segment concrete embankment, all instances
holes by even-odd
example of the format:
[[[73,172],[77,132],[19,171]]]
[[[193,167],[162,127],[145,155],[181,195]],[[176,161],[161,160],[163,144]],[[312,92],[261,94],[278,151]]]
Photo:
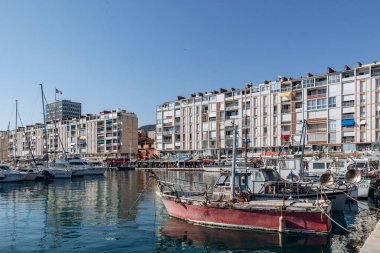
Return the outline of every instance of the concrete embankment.
[[[380,253],[380,221],[379,221],[376,226],[374,230],[367,239],[364,244],[360,251],[360,253]]]

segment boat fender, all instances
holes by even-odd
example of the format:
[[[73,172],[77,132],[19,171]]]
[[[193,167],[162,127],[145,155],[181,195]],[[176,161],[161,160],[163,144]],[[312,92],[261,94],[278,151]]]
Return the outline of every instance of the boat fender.
[[[282,233],[284,232],[285,228],[286,221],[283,216],[280,216],[279,219],[279,232]]]

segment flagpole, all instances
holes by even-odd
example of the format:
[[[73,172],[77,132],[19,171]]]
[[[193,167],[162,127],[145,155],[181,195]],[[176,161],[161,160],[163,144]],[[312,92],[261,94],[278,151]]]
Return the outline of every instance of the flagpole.
[[[55,101],[57,101],[57,97],[56,99],[57,93],[57,88],[55,88]]]

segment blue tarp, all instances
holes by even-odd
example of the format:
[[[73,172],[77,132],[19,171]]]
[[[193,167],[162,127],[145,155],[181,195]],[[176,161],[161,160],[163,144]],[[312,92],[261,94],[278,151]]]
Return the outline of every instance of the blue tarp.
[[[345,119],[343,120],[342,121],[342,127],[353,126],[355,125],[355,123],[354,119]]]

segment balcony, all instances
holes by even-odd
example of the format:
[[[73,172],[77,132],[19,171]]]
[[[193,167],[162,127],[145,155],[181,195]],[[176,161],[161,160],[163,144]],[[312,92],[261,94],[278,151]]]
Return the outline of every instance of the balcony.
[[[323,81],[319,81],[315,82],[315,87],[327,85],[327,81],[325,80],[321,80]]]

